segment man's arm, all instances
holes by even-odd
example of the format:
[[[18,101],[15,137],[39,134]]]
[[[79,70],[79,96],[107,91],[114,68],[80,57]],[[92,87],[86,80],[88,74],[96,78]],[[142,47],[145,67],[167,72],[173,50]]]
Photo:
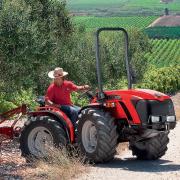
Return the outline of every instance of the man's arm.
[[[72,91],[76,91],[81,90],[79,91],[88,90],[90,88],[89,85],[84,85],[80,86],[76,85],[72,82],[70,80],[69,85],[69,87],[71,91],[72,93]]]

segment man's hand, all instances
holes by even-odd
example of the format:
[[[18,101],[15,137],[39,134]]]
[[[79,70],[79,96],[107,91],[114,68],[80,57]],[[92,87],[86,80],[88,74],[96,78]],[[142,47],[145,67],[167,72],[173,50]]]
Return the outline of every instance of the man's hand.
[[[87,90],[91,89],[90,88],[89,85],[85,85],[81,86],[78,86],[78,90],[82,91]]]
[[[82,90],[86,90],[90,89],[89,85],[84,85],[83,87],[85,88]]]
[[[46,103],[47,105],[52,106],[58,108],[62,107],[58,104],[56,104],[49,100],[47,100]]]

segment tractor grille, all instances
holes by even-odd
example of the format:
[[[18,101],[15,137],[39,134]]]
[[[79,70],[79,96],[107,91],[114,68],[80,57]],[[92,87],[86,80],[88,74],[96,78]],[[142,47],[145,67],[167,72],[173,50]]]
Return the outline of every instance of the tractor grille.
[[[136,103],[135,107],[141,120],[143,124],[147,124],[148,122],[149,116],[168,116],[175,115],[174,107],[172,102],[173,101],[169,99],[164,101],[147,100],[141,100]]]

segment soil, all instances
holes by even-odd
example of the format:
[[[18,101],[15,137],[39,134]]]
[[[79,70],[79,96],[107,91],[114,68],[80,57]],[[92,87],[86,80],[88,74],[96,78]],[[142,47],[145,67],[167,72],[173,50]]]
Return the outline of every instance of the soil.
[[[136,158],[132,156],[131,151],[128,150],[127,146],[120,148],[119,153],[116,157],[114,161],[106,164],[101,164],[88,167],[88,174],[82,174],[77,180],[85,180],[99,179],[103,180],[110,179],[114,180],[121,179],[127,179],[125,180],[136,178],[136,180],[140,180],[144,179],[148,180],[153,179],[167,180],[169,179],[174,180],[180,178],[180,120],[175,128],[175,129],[171,131],[169,136],[170,142],[168,145],[168,150],[165,156],[163,156],[160,160],[154,161],[140,161],[136,160]],[[21,153],[19,149],[19,144],[17,140],[4,140],[0,147],[1,152],[0,153],[0,180],[10,180],[33,179],[43,179],[42,177],[38,177],[33,175],[36,170],[35,166],[32,164],[26,163],[25,159],[21,157]],[[180,118],[180,93],[179,93],[172,97],[178,117],[178,121]]]
[[[153,23],[148,26],[151,27],[157,27],[161,26],[166,27],[171,27],[180,26],[180,15],[176,15],[176,16],[171,15],[165,16],[165,15],[161,17],[160,17],[153,22]]]

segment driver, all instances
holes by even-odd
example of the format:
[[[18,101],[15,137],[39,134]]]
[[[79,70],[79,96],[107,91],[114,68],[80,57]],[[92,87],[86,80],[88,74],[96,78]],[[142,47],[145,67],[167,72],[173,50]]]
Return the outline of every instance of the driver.
[[[68,75],[68,72],[63,71],[63,68],[57,67],[54,70],[49,72],[48,75],[52,80],[53,78],[53,83],[48,87],[45,98],[46,104],[52,106],[60,108],[65,114],[69,117],[73,124],[75,126],[78,116],[78,112],[80,109],[80,107],[73,105],[72,101],[71,100],[71,95],[70,97],[71,92],[81,90],[87,90],[89,89],[89,85],[78,86],[73,83],[73,82],[65,80],[64,76]]]

